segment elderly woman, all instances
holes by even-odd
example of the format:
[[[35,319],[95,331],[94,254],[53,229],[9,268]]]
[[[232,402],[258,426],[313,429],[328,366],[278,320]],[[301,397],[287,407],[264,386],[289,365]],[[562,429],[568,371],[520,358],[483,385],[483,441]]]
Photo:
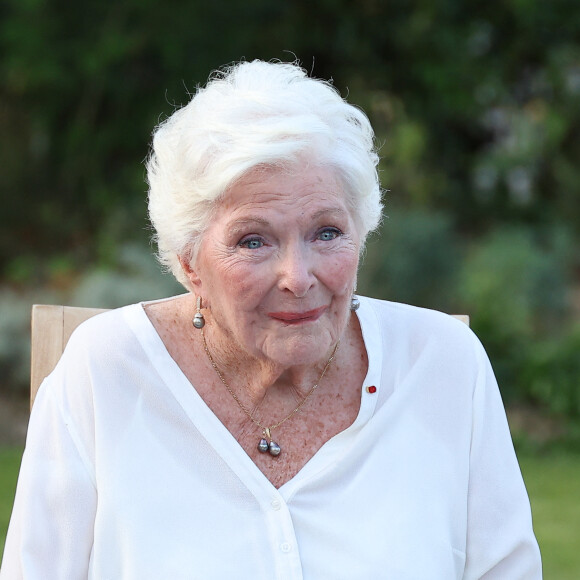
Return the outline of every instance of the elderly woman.
[[[526,493],[517,464],[496,383],[482,347],[464,324],[437,312],[355,296],[358,262],[366,237],[379,223],[381,207],[372,129],[362,111],[346,103],[328,83],[310,78],[294,64],[255,62],[238,64],[220,73],[156,130],[148,168],[150,217],[156,229],[160,257],[189,291],[182,296],[127,307],[92,318],[75,332],[56,370],[45,380],[33,409],[1,579],[272,579],[521,580],[542,577]]]

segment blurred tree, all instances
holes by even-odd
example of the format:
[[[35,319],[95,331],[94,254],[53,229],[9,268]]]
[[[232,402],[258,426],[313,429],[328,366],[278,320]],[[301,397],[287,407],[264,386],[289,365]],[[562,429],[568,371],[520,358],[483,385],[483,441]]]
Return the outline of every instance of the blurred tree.
[[[359,287],[363,294],[370,294],[378,298],[388,299],[429,308],[437,308],[449,312],[458,311],[459,304],[457,288],[461,255],[456,234],[452,231],[450,218],[440,212],[415,209],[389,212],[389,218],[384,221],[380,237],[375,236],[369,241],[361,270]]]
[[[140,232],[144,223],[142,166],[152,126],[175,105],[182,104],[195,84],[204,82],[210,69],[240,58],[293,58],[292,49],[317,76],[333,76],[339,88],[367,108],[386,143],[385,177],[395,203],[412,203],[451,210],[457,223],[471,230],[485,228],[496,221],[579,221],[580,91],[580,14],[573,0],[518,0],[465,3],[457,0],[375,1],[353,0],[210,2],[175,0],[72,1],[68,0],[5,0],[0,9],[0,154],[3,160],[0,191],[3,200],[0,268],[21,252],[56,252],[72,244],[90,250],[93,236],[113,209],[135,216],[135,229]]]

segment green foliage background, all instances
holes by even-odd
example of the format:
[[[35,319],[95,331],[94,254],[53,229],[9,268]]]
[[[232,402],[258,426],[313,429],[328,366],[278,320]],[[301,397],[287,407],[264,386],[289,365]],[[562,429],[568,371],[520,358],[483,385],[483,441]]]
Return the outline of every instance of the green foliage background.
[[[387,213],[380,235],[370,241],[361,275],[359,290],[377,296],[472,315],[472,325],[489,350],[506,398],[574,419],[580,417],[579,319],[580,125],[580,8],[575,0],[355,0],[248,0],[244,2],[187,0],[4,0],[0,7],[0,311],[5,313],[0,344],[0,368],[6,376],[2,388],[25,388],[24,372],[15,371],[14,339],[29,313],[13,318],[18,305],[51,299],[106,306],[159,294],[175,287],[159,280],[142,257],[149,252],[143,162],[153,126],[180,105],[213,68],[240,59],[299,59],[314,76],[333,79],[340,92],[369,113],[382,147],[382,175]]]

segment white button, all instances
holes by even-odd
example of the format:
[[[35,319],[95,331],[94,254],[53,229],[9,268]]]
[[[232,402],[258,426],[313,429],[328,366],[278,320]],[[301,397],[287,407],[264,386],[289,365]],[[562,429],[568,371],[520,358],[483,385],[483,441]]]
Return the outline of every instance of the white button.
[[[271,507],[275,510],[277,511],[280,510],[281,506],[281,501],[277,499],[274,499],[271,503]]]
[[[280,550],[285,553],[287,553],[291,551],[292,548],[290,543],[282,543],[280,546]]]

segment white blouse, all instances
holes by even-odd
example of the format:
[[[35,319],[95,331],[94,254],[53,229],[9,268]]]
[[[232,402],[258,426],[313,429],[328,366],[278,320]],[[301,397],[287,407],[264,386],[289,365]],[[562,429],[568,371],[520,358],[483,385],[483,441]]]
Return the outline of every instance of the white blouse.
[[[532,528],[529,502],[515,456],[499,392],[484,350],[467,326],[442,313],[361,297],[359,316],[369,360],[358,417],[351,426],[328,441],[294,478],[276,490],[200,397],[165,348],[140,303],[94,317],[76,330],[54,372],[44,381],[33,408],[0,579],[5,580],[146,580],[215,579],[342,580],[364,579],[425,580],[534,580],[542,578],[539,552]]]

